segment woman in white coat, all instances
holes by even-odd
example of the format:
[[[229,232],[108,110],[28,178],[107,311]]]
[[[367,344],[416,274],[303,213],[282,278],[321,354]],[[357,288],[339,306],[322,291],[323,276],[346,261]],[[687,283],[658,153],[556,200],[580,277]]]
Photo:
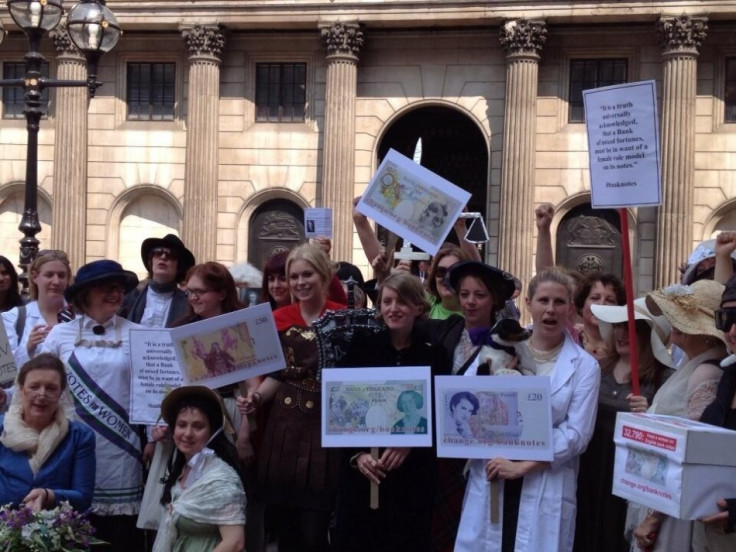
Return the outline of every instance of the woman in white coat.
[[[533,320],[533,333],[522,352],[520,366],[525,375],[549,376],[551,380],[554,460],[550,462],[514,461],[499,457],[486,461],[471,461],[460,525],[455,552],[507,551],[534,552],[539,550],[568,551],[573,547],[576,509],[576,485],[579,457],[584,451],[593,433],[601,372],[595,359],[578,346],[565,331],[571,300],[572,288],[568,277],[559,271],[549,270],[538,273],[529,285],[527,304]],[[498,523],[491,523],[489,512],[490,482],[493,478],[500,480],[502,490],[506,484],[509,492],[499,492],[501,517]]]

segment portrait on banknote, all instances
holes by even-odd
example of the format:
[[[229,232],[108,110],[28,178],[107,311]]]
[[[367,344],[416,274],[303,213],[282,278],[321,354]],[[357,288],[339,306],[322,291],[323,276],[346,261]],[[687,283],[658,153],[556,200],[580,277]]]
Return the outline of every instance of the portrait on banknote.
[[[427,252],[434,255],[443,243],[470,197],[469,193],[395,151],[390,150],[382,162],[357,206],[357,210],[391,231]]]
[[[438,457],[489,458],[501,456],[514,460],[551,460],[553,456],[551,407],[549,378],[529,376],[522,377],[498,376],[437,376],[435,380],[435,418],[437,422],[437,437]]]
[[[242,381],[248,378],[282,369],[285,364],[283,354],[271,310],[266,303],[256,306],[174,328],[170,332],[179,367],[187,384],[199,384],[214,388]]]
[[[403,367],[369,368],[335,368],[322,370],[322,398],[323,402],[322,445],[327,447],[432,446],[431,376],[429,367]]]

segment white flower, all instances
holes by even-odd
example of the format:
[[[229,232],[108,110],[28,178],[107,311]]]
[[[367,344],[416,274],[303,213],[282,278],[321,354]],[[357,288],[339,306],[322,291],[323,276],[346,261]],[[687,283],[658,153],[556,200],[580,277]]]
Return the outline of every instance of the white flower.
[[[679,296],[692,295],[694,294],[694,290],[690,285],[680,284],[677,284],[666,287],[661,292],[665,295]]]

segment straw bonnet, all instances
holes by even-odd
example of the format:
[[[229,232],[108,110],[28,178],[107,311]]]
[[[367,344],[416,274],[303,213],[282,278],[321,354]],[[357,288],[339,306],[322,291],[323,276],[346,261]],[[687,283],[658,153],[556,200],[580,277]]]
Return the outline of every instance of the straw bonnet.
[[[173,429],[179,408],[180,403],[184,400],[196,397],[210,403],[213,410],[219,410],[222,414],[222,421],[218,427],[210,428],[214,432],[222,426],[226,433],[234,433],[226,408],[219,394],[215,391],[205,386],[192,385],[177,388],[168,393],[164,398],[161,405],[161,416],[168,426]]]
[[[685,334],[713,336],[725,343],[725,338],[723,332],[715,328],[715,310],[719,308],[724,288],[723,284],[710,280],[701,280],[690,285],[678,284],[654,291],[646,296],[646,305],[654,316],[664,315],[674,328]]]
[[[671,327],[665,316],[654,316],[647,307],[645,298],[640,298],[634,301],[634,316],[636,320],[645,320],[652,329],[650,339],[653,354],[661,363],[669,367],[673,367],[673,362],[666,346]],[[599,327],[601,335],[605,341],[611,341],[613,324],[628,322],[627,305],[620,306],[600,305],[595,304],[590,306],[592,312],[599,321]]]

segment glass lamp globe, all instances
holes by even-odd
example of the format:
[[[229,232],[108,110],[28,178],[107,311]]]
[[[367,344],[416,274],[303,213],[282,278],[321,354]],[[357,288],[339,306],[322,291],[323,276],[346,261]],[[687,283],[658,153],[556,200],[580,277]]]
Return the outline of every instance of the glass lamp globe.
[[[17,25],[26,32],[38,31],[47,32],[55,28],[60,21],[63,13],[62,0],[8,0],[7,4],[11,16]]]
[[[67,29],[71,39],[79,50],[84,53],[95,53],[103,54],[109,52],[116,44],[122,32],[114,14],[105,4],[103,0],[82,0],[72,8],[67,17]]]

